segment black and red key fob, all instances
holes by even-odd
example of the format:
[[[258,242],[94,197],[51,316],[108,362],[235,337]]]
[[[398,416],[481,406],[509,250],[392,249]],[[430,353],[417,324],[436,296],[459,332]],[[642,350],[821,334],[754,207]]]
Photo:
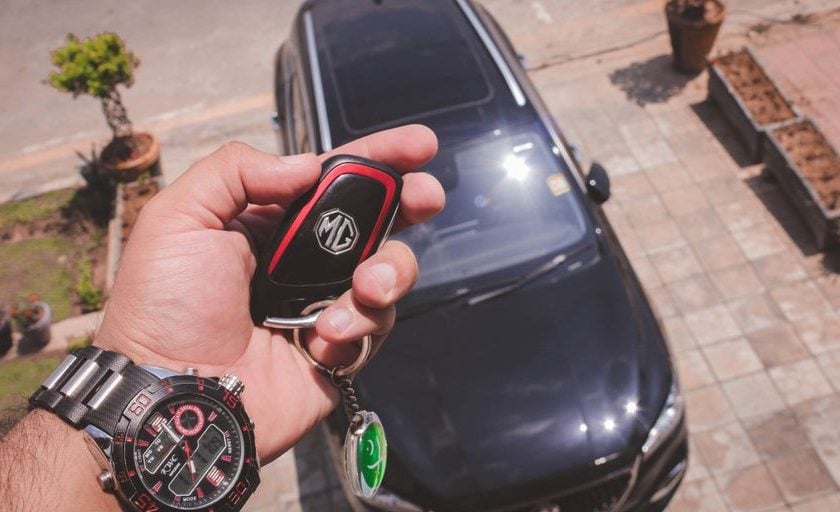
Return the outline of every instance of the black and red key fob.
[[[383,164],[360,157],[341,155],[325,160],[319,181],[312,189],[290,207],[271,242],[261,256],[251,289],[251,311],[254,322],[260,326],[267,317],[296,317],[310,303],[338,296],[351,287],[353,272],[362,261],[374,254],[389,233],[397,212],[402,184],[401,175]]]

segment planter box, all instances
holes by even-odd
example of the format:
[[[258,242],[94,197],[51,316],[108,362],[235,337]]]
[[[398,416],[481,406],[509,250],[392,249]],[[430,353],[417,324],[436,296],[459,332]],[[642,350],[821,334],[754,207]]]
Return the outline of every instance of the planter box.
[[[814,236],[818,247],[822,249],[836,245],[840,242],[840,208],[829,209],[817,193],[812,184],[803,171],[787,152],[779,140],[775,131],[798,123],[809,123],[819,131],[818,127],[808,119],[802,121],[788,123],[770,130],[764,144],[764,162],[775,176],[784,192],[791,200],[804,219]],[[840,154],[826,138],[825,143],[833,150],[836,155]]]
[[[787,104],[793,114],[790,118],[771,123],[760,123],[754,116],[718,63],[720,59],[728,57],[732,54],[716,58],[709,61],[709,70],[708,91],[709,97],[719,105],[723,113],[747,148],[747,153],[751,163],[756,164],[762,162],[762,153],[767,131],[784,123],[802,118],[797,108],[785,98],[778,87],[749,48],[741,50],[746,53],[763,73],[775,89],[782,101]]]
[[[110,290],[113,285],[124,245],[124,234],[126,222],[132,225],[128,227],[129,232],[132,227],[137,213],[131,205],[126,205],[126,188],[137,186],[138,182],[118,183],[116,191],[113,218],[109,221],[108,232],[108,246],[106,280],[106,289]],[[163,188],[162,179],[157,174],[149,180],[155,189],[149,196],[149,200],[158,191]]]

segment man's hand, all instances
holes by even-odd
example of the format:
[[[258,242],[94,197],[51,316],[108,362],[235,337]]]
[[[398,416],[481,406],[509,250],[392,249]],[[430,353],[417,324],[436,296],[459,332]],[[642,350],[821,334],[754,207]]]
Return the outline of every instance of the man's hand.
[[[309,365],[280,332],[254,326],[249,313],[249,285],[257,264],[253,248],[266,240],[288,206],[315,183],[320,173],[320,159],[311,154],[286,157],[265,154],[239,143],[231,143],[196,164],[145,206],[127,245],[95,344],[123,353],[139,364],[151,364],[180,371],[189,366],[197,368],[203,376],[218,376],[229,370],[245,382],[244,404],[256,425],[257,449],[262,460],[269,461],[288,449],[333,408],[339,397],[328,381]],[[394,324],[394,303],[407,293],[417,278],[417,264],[407,246],[391,240],[355,271],[352,288],[322,314],[309,347],[318,359],[330,365],[352,361],[357,350],[352,342],[371,332],[378,343]],[[337,149],[334,153],[352,154],[378,160],[402,172],[414,171],[433,157],[438,146],[432,131],[420,126],[408,126],[374,134]],[[439,183],[426,173],[405,174],[397,228],[424,221],[442,209],[445,197]]]

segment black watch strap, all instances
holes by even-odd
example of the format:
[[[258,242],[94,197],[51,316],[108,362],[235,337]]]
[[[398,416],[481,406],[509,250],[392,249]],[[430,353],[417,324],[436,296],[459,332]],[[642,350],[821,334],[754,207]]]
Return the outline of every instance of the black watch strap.
[[[124,409],[128,406],[129,402],[137,393],[151,384],[160,381],[157,377],[137,366],[126,356],[96,347],[88,346],[71,353],[41,385],[39,389],[29,398],[31,406],[44,408],[54,413],[77,428],[93,425],[112,436]]]

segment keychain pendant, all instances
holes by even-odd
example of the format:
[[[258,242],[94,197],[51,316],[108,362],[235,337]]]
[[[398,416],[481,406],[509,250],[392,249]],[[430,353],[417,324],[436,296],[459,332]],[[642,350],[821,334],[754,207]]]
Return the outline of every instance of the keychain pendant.
[[[376,494],[384,478],[387,461],[387,442],[383,427],[376,413],[367,411],[359,411],[353,419],[345,437],[344,452],[344,459],[345,475],[353,492],[358,496],[368,498]]]

